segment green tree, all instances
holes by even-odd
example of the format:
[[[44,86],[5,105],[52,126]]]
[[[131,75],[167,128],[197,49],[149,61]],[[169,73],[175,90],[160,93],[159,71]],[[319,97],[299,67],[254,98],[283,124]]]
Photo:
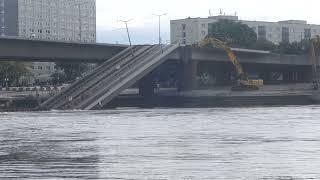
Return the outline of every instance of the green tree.
[[[0,78],[1,84],[2,86],[6,86],[8,82],[8,85],[15,84],[15,85],[18,84],[20,77],[25,76],[30,74],[30,72],[28,68],[28,63],[16,62],[7,61],[4,61],[0,62]]]
[[[64,72],[60,72],[58,71],[54,73],[51,75],[51,79],[53,80],[51,80],[53,85],[60,85],[66,82],[67,80],[67,78]]]
[[[258,40],[250,46],[250,48],[259,50],[272,51],[276,51],[278,47],[277,45],[270,41],[264,39],[260,39]]]
[[[214,37],[221,40],[225,42],[229,45],[235,47],[240,47],[247,48],[252,46],[257,40],[257,35],[254,30],[247,25],[243,24],[240,22],[228,20],[219,20],[219,21],[215,23],[209,24],[208,29],[208,36]]]
[[[63,71],[65,75],[65,80],[68,81],[72,81],[79,77],[81,77],[83,73],[89,70],[89,65],[86,63],[56,63],[56,69],[59,69]]]
[[[276,53],[287,54],[305,54],[309,53],[310,45],[310,40],[306,39],[299,42],[295,42],[289,43],[283,42],[279,44],[277,50],[275,51]]]
[[[247,25],[241,23],[241,22],[229,20],[219,20],[218,22],[209,24],[208,29],[208,37],[214,37],[222,41],[226,42],[229,46],[234,47],[246,48],[271,51],[276,53],[289,54],[308,54],[310,47],[310,40],[308,39],[303,40],[300,42],[294,42],[290,43],[286,42],[282,42],[278,45],[275,44],[265,39],[257,39],[257,35],[254,30]]]

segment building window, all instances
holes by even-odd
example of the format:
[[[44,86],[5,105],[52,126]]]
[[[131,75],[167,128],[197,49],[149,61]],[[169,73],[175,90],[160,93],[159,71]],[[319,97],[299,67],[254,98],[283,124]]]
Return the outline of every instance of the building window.
[[[258,39],[266,39],[266,34],[267,36],[266,30],[266,26],[258,26]]]
[[[182,35],[183,38],[187,37],[186,36],[186,32],[183,32]]]
[[[202,31],[202,36],[205,36],[206,34],[206,32],[204,31]]]
[[[289,43],[289,28],[287,27],[282,27],[282,42],[287,43]]]
[[[311,39],[311,29],[304,29],[304,38],[307,39]]]
[[[186,30],[186,24],[182,24],[182,30]]]
[[[202,28],[206,28],[206,24],[202,24]]]
[[[43,69],[42,66],[38,66],[38,69],[41,70]]]

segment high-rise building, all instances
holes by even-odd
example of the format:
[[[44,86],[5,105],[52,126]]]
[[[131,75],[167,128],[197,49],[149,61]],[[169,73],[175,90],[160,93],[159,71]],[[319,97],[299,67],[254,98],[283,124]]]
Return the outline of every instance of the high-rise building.
[[[95,0],[19,0],[18,6],[19,32],[19,36],[26,38],[30,38],[52,40],[56,40],[76,42],[89,42],[93,43],[96,42],[96,13]]]
[[[304,39],[309,39],[315,37],[316,35],[320,35],[320,25],[307,24],[307,21],[299,20],[292,20],[275,22],[255,21],[239,20],[237,16],[230,16],[221,15],[217,16],[211,16],[207,18],[189,18],[171,21],[171,43],[193,44],[198,42],[208,35],[208,31],[211,24],[216,22],[221,19],[226,19],[234,21],[240,22],[247,25],[253,29],[256,33],[258,39],[265,39],[270,41],[276,44],[283,42],[299,42]]]
[[[18,36],[18,1],[16,0],[0,0],[0,36]]]
[[[17,36],[29,39],[54,40],[73,42],[94,43],[96,42],[96,5],[95,0],[0,0],[0,17],[1,35],[6,36]]]
[[[33,39],[55,41],[77,42],[88,43],[96,43],[96,0],[0,0],[0,36],[16,36],[27,39]],[[42,81],[49,78],[50,74],[55,72],[54,63],[34,63],[31,68],[36,80]]]

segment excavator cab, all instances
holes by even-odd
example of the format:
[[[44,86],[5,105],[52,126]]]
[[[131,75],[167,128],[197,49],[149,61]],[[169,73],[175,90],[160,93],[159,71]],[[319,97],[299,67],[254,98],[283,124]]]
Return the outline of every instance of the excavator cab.
[[[237,74],[237,83],[230,89],[233,91],[248,91],[259,90],[259,87],[263,86],[264,82],[262,79],[250,79],[246,73],[244,71],[241,65],[238,61],[235,54],[232,52],[231,48],[226,45],[225,43],[218,39],[211,37],[207,37],[201,41],[197,46],[201,48],[206,47],[213,47],[217,48],[222,49],[227,53],[229,59],[232,63],[235,68],[235,70]]]

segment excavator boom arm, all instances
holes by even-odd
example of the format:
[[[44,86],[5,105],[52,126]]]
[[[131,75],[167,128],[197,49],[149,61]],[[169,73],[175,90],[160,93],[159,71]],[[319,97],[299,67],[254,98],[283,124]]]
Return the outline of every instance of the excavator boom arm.
[[[259,90],[259,86],[262,86],[263,84],[263,80],[259,79],[249,79],[247,75],[245,74],[241,65],[238,61],[236,56],[232,51],[230,47],[229,47],[223,42],[218,39],[211,37],[207,37],[199,43],[199,46],[202,47],[212,46],[217,48],[222,49],[226,52],[230,60],[235,68],[238,78],[238,86],[235,86],[231,89],[236,91],[249,90]]]
[[[234,66],[238,76],[241,77],[245,76],[244,75],[244,72],[242,67],[240,63],[238,61],[235,54],[234,54],[230,48],[225,45],[225,43],[215,38],[209,37],[211,38],[206,38],[198,45],[201,47],[205,47],[209,45],[210,45],[217,48],[222,49],[226,52],[228,56],[230,61],[231,61]]]

